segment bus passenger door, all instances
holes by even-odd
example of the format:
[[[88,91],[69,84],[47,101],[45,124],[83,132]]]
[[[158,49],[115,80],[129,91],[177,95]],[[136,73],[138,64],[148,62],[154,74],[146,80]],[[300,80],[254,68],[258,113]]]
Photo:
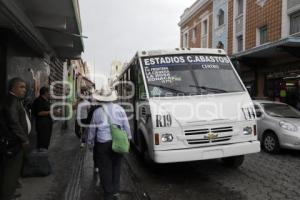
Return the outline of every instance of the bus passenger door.
[[[135,80],[136,80],[135,76],[136,76],[134,72],[135,72],[135,69],[134,62],[128,69],[126,73],[127,75],[127,83],[125,84],[126,86],[126,102],[130,111],[128,113],[127,111],[128,117],[133,139],[135,138],[136,132],[136,126],[135,109]]]

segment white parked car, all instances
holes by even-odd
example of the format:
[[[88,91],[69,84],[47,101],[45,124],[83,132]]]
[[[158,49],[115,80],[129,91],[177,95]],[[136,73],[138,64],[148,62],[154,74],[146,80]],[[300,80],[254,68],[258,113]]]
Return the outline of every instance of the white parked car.
[[[300,150],[300,112],[294,108],[284,103],[270,101],[260,100],[254,100],[253,102],[256,110],[257,120],[257,127],[258,137],[261,142],[262,147],[266,152],[273,153],[279,153],[280,148],[284,148]]]

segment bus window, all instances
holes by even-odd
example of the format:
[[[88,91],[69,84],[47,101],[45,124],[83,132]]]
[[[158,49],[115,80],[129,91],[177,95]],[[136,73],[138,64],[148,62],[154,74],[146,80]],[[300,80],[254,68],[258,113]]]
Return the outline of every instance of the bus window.
[[[138,96],[139,100],[145,100],[146,98],[146,94],[145,87],[142,74],[141,71],[142,70],[139,70],[138,77]]]
[[[154,58],[151,57],[143,58],[143,62],[149,94],[150,97],[182,96],[205,95],[210,94],[240,92],[244,92],[244,88],[231,65],[231,64],[227,57],[223,55],[218,56],[202,55],[185,55],[179,56],[158,56]],[[178,63],[165,64],[164,58],[165,60],[177,60]],[[160,61],[164,61],[161,64]]]

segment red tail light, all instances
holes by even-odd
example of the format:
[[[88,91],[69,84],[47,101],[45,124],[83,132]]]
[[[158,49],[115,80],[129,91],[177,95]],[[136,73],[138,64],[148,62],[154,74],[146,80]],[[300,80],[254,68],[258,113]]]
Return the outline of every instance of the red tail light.
[[[155,133],[155,145],[159,145],[159,134],[157,133]]]

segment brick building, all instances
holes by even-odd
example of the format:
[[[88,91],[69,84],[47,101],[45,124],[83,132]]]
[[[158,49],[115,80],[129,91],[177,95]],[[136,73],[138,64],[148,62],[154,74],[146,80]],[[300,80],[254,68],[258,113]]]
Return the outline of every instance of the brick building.
[[[300,8],[300,0],[201,0],[197,0],[191,7],[187,8],[181,17],[179,24],[181,31],[181,47],[207,47],[201,43],[201,31],[194,36],[194,28],[196,24],[197,30],[201,30],[205,24],[200,23],[203,19],[200,13],[207,13],[209,23],[213,26],[208,28],[210,37],[208,37],[208,47],[220,47],[226,50],[234,62],[246,86],[249,90],[252,96],[261,97],[267,97],[284,101],[296,106],[294,95],[300,92]],[[285,92],[280,92],[285,89]]]
[[[212,1],[196,1],[191,7],[186,9],[181,17],[181,20],[179,24],[181,28],[181,46],[188,48],[198,47],[200,46],[204,48],[212,48],[212,25],[213,21],[212,17],[213,5]]]

